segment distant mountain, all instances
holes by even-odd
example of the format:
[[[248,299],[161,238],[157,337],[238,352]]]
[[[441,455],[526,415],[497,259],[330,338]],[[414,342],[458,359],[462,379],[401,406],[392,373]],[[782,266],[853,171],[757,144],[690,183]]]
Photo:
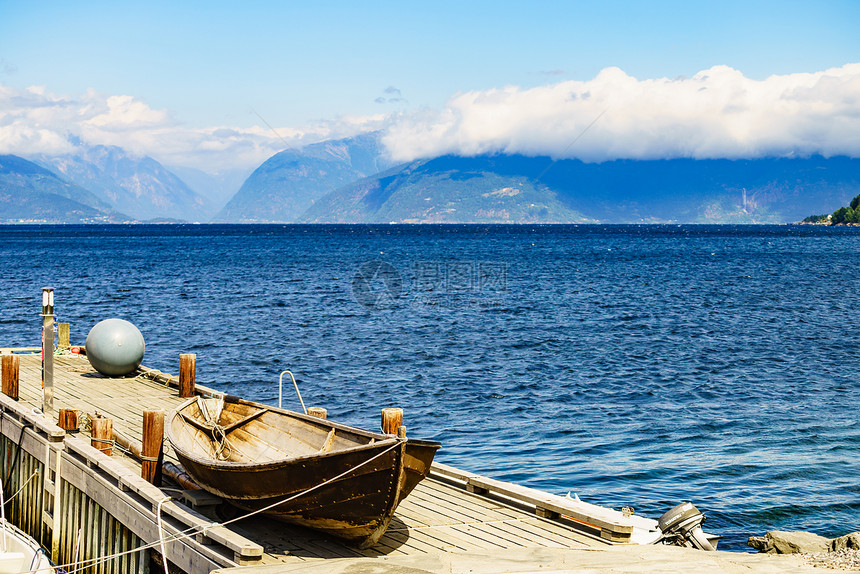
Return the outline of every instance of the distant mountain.
[[[88,146],[77,142],[78,146],[74,153],[60,156],[41,156],[33,159],[42,165],[56,172],[66,179],[95,193],[114,209],[126,213],[138,220],[171,218],[189,221],[208,220],[215,211],[215,207],[203,197],[190,189],[182,180],[155,160],[147,156],[137,157],[116,146]]]
[[[302,221],[338,223],[365,222],[432,223],[487,222],[551,223],[563,222],[592,223],[597,221],[563,202],[557,191],[525,175],[499,173],[478,164],[472,159],[446,157],[428,161],[413,162],[362,180],[322,197],[302,216]]]
[[[165,167],[177,176],[184,182],[196,193],[207,200],[213,208],[213,214],[219,212],[236,193],[252,172],[252,169],[236,169],[224,170],[213,173],[209,173],[197,169],[181,166],[171,165]]]
[[[823,212],[844,204],[860,191],[860,159],[823,157],[738,160],[701,160],[681,159],[648,161],[620,160],[598,163],[512,155],[467,157],[447,156],[405,164],[327,194],[307,210],[300,220],[310,222],[586,222],[617,223],[662,222],[695,223],[781,223],[799,220],[810,212]]]
[[[392,163],[384,158],[377,134],[373,133],[345,139],[328,141],[307,146],[298,151],[286,150],[271,157],[251,174],[236,194],[216,217],[217,221],[256,222],[295,222],[316,200],[338,188],[391,167]]]
[[[96,223],[121,222],[129,221],[125,215],[110,211],[110,206],[91,192],[76,185],[62,180],[53,172],[23,158],[13,155],[0,155],[0,222]]]
[[[238,182],[237,171],[213,175],[188,168],[175,168],[197,187],[197,192],[153,158],[135,156],[115,147],[86,145],[76,140],[77,151],[68,155],[37,158],[42,167],[17,156],[4,156],[0,173],[0,220],[89,221],[149,221],[310,222],[363,222],[656,223],[779,223],[799,221],[810,213],[832,212],[860,194],[860,159],[842,157],[772,158],[741,160],[620,160],[597,163],[503,154],[471,157],[445,156],[393,166],[374,133],[312,145],[275,154],[250,174],[229,202],[227,197]],[[227,204],[212,218],[220,203]]]

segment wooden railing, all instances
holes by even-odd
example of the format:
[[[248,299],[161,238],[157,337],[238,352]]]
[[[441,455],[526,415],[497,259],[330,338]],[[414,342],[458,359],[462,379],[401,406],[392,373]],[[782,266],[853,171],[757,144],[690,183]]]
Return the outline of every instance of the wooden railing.
[[[537,516],[553,519],[564,519],[572,521],[587,531],[592,531],[606,541],[618,543],[629,543],[634,529],[633,519],[622,512],[583,502],[579,500],[555,495],[538,490],[460,470],[434,461],[430,476],[460,486],[473,493],[492,496],[510,500],[518,505],[532,508]]]
[[[207,573],[216,568],[260,563],[263,547],[215,523],[185,505],[173,500],[165,501],[168,494],[144,480],[130,469],[90,446],[89,441],[70,435],[47,418],[0,393],[0,476],[7,477],[13,465],[7,496],[11,496],[20,489],[11,504],[12,520],[49,550],[53,560],[60,564],[127,551],[160,540],[156,511],[160,502],[164,536],[172,537],[191,530],[193,534],[165,544],[167,559],[182,571],[190,574]],[[145,572],[149,562],[149,555],[144,551],[97,563],[84,571],[93,572]],[[158,547],[149,551],[159,553]]]

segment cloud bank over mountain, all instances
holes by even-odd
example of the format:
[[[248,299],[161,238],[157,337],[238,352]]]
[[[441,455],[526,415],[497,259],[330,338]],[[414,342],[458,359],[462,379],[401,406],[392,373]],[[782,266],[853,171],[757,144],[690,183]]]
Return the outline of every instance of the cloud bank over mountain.
[[[529,89],[515,87],[460,93],[451,98],[443,110],[422,110],[400,117],[388,130],[383,140],[393,159],[403,161],[434,157],[446,154],[469,156],[491,153],[546,155],[556,158],[574,158],[594,162],[617,159],[724,158],[747,158],[817,154],[860,156],[860,64],[851,64],[819,72],[772,76],[762,80],[747,79],[740,71],[721,65],[700,72],[689,78],[639,80],[616,68],[605,68],[592,80],[563,82]]]
[[[42,87],[32,87],[22,90],[0,84],[0,154],[33,155],[59,155],[73,152],[79,139],[89,145],[117,146],[136,154],[151,156],[170,164],[187,166],[212,172],[221,169],[250,168],[288,147],[298,147],[327,139],[336,139],[378,129],[383,125],[384,115],[361,117],[344,116],[301,128],[271,128],[265,125],[246,128],[223,126],[191,128],[175,120],[167,110],[158,110],[129,95],[105,95],[92,90],[77,96],[54,95]]]
[[[619,159],[726,158],[791,157],[815,154],[860,157],[860,62],[813,73],[799,73],[752,80],[729,66],[715,66],[689,77],[638,80],[617,68],[606,68],[591,80],[552,83],[528,89],[514,86],[453,95],[443,108],[358,116],[340,116],[301,127],[276,127],[274,133],[264,120],[249,128],[222,126],[192,128],[180,122],[167,110],[153,108],[131,95],[106,95],[92,90],[77,96],[56,95],[39,86],[21,89],[0,85],[0,154],[57,155],[71,152],[79,139],[88,145],[117,146],[136,154],[152,156],[165,164],[197,168],[211,173],[225,169],[250,169],[285,149],[382,130],[382,141],[392,161],[403,162],[449,154],[465,156],[499,153],[575,158],[590,162]],[[384,91],[385,102],[402,100],[399,89],[391,86]]]

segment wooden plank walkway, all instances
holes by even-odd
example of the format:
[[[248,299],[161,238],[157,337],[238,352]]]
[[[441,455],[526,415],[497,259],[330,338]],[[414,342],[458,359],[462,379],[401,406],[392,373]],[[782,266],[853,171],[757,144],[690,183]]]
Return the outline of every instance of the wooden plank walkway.
[[[466,485],[450,479],[451,468],[423,481],[398,508],[391,526],[377,545],[363,551],[351,548],[316,532],[258,517],[231,524],[226,528],[264,546],[262,564],[281,563],[337,558],[412,555],[443,551],[456,552],[491,552],[502,549],[533,548],[583,548],[591,546],[604,546],[606,542],[575,529],[562,522],[540,517],[514,503],[467,491]],[[113,418],[115,429],[136,440],[141,441],[143,409],[162,408],[169,414],[181,401],[176,388],[156,381],[143,373],[123,378],[110,378],[97,373],[85,358],[77,355],[57,355],[54,362],[54,418],[61,407]],[[40,355],[20,355],[20,405],[38,409],[42,406]],[[140,471],[138,462],[115,449],[113,459],[124,466]],[[176,459],[166,444],[165,459]],[[174,491],[165,490],[166,495],[175,495]]]

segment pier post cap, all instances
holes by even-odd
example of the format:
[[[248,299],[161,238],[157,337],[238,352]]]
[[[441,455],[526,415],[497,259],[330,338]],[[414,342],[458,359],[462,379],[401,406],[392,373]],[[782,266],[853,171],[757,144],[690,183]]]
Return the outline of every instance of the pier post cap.
[[[43,314],[53,313],[54,301],[54,287],[42,287],[42,302]]]

